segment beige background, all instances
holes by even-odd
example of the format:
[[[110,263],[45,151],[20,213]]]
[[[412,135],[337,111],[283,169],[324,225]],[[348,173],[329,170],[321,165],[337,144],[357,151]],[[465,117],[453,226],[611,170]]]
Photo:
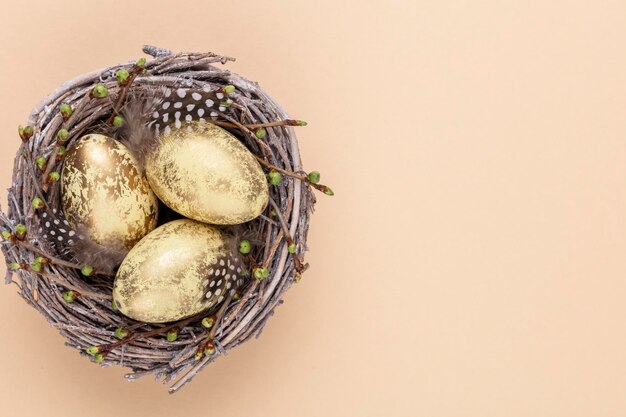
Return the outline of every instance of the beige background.
[[[122,381],[123,368],[100,369],[63,345],[63,339],[8,287],[0,289],[0,402],[3,416],[398,416],[626,416],[626,88],[626,3],[620,1],[275,0],[271,1],[54,1],[4,2],[0,16],[0,88],[0,188],[9,187],[12,158],[20,142],[15,130],[38,100],[65,80],[95,68],[140,57],[141,43],[152,43],[178,50],[213,50],[239,58],[230,68],[258,81],[296,116],[311,123],[298,132],[306,167],[319,170],[337,194],[332,199],[320,196],[310,237],[310,269],[300,285],[293,288],[260,338],[220,359],[179,395],[167,396],[165,387],[148,379],[130,384]]]

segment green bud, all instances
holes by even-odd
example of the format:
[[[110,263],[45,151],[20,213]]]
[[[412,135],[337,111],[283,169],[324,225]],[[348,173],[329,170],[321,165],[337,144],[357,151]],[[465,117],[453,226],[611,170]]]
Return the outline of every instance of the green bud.
[[[102,84],[98,84],[93,88],[92,92],[92,96],[95,98],[104,98],[108,96],[108,90],[106,86]]]
[[[113,300],[111,303],[111,309],[116,312],[118,311],[118,307],[115,301]]]
[[[69,137],[69,132],[67,129],[63,128],[57,132],[56,138],[57,142],[57,143],[61,145],[66,143],[68,141]]]
[[[237,290],[233,296],[232,300],[235,301],[237,301],[241,299],[241,295]]]
[[[20,126],[22,125],[18,126],[18,133],[21,138],[23,141],[27,141],[33,135],[34,131],[34,130],[32,126]]]
[[[9,268],[12,270],[18,270],[22,268],[21,264],[17,262],[12,262],[11,264],[10,262]]]
[[[288,247],[288,252],[292,254],[295,254],[297,249],[296,244],[292,242]]]
[[[27,233],[27,229],[25,225],[23,224],[18,224],[15,229],[15,234],[17,238],[21,240],[24,239],[24,238]]]
[[[268,277],[270,273],[269,268],[258,267],[254,269],[253,273],[254,277],[258,280],[262,280]]]
[[[297,122],[296,120],[297,126],[306,126],[309,124],[305,121],[301,120],[297,120]]]
[[[170,330],[169,332],[168,330],[166,337],[168,342],[173,342],[177,340],[178,336],[178,332],[175,330]]]
[[[216,350],[214,345],[213,343],[209,343],[205,346],[204,353],[205,355],[210,356],[214,354]]]
[[[262,139],[267,135],[267,131],[263,128],[259,128],[261,129],[256,130],[255,134],[258,139]]]
[[[282,175],[278,172],[274,171],[270,171],[268,174],[268,176],[270,184],[275,185],[280,185],[282,181]]]
[[[40,272],[42,269],[42,265],[40,263],[34,262],[31,266],[31,270],[35,272]]]
[[[65,146],[59,146],[57,153],[57,157],[61,158],[66,155],[66,150]]]
[[[99,363],[103,362],[104,358],[104,355],[100,353],[96,353],[93,357],[94,362]]]
[[[55,182],[59,181],[60,177],[60,175],[58,172],[54,171],[50,173],[48,177],[52,182]]]
[[[37,263],[42,265],[43,266],[48,265],[49,263],[49,259],[40,256],[34,259],[34,263]]]
[[[143,58],[141,58],[137,60],[135,65],[140,68],[142,68],[144,67],[146,63],[146,59],[142,57]]]
[[[222,88],[222,91],[227,94],[233,93],[236,89],[234,85],[227,85]]]
[[[82,275],[88,277],[92,275],[93,271],[93,267],[89,265],[85,265],[81,270]]]
[[[45,207],[45,204],[42,199],[38,198],[36,198],[32,200],[32,207],[36,209],[41,209]]]
[[[36,166],[37,165],[40,170],[44,170],[46,168],[47,164],[47,157],[44,156],[40,156],[35,159]]]
[[[301,281],[302,277],[302,274],[298,272],[296,272],[294,277],[294,281],[297,283]]]
[[[100,349],[96,346],[91,346],[85,349],[85,352],[91,356],[93,356],[99,353],[100,351]]]
[[[69,290],[63,293],[63,298],[67,303],[71,303],[74,302],[77,296],[75,292],[71,290]]]
[[[204,354],[203,350],[198,350],[195,355],[194,357],[194,361],[195,359],[196,361],[201,359],[202,358]]]
[[[117,115],[119,116],[115,116],[112,123],[114,127],[119,127],[123,125],[124,120],[121,116]]]
[[[251,251],[251,245],[249,241],[247,240],[242,240],[240,243],[239,251],[243,254],[249,254]]]
[[[60,107],[60,112],[65,120],[66,119],[67,119],[73,114],[73,110],[71,106],[67,103],[63,103]]]
[[[315,184],[319,183],[321,176],[321,174],[317,171],[313,171],[309,173],[307,177],[310,182]]]
[[[215,323],[215,320],[211,317],[205,317],[201,322],[202,326],[208,329],[212,328]]]
[[[334,193],[330,187],[325,187],[324,192],[323,190],[324,194],[325,194],[329,196],[333,196],[334,194]]]
[[[119,328],[116,328],[114,333],[116,338],[120,339],[120,340],[125,338],[129,335],[129,331],[126,329],[121,327],[117,327]]]
[[[3,238],[6,240],[11,240],[13,239],[13,235],[8,231],[7,230],[3,230],[2,233]]]
[[[122,68],[117,71],[115,75],[119,83],[122,85],[126,84],[130,75],[128,71],[124,68]]]
[[[277,215],[276,211],[273,208],[270,212],[270,216],[272,217],[276,217]]]

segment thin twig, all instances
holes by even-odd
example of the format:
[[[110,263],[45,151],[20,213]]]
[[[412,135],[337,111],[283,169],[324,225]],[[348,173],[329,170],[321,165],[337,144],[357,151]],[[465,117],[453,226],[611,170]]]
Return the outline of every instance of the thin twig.
[[[16,245],[24,248],[49,260],[49,262],[53,263],[57,265],[75,269],[81,269],[82,267],[67,261],[61,259],[51,255],[38,248],[26,241],[21,241],[17,239],[13,241]]]
[[[47,279],[63,286],[67,288],[76,292],[82,296],[87,296],[93,298],[105,300],[112,300],[112,296],[107,294],[98,293],[87,290],[73,285],[65,281],[58,278],[54,275],[48,272],[43,270],[39,271],[35,271],[29,266],[25,265],[25,271],[36,273]]]
[[[309,180],[308,175],[300,174],[286,170],[282,168],[278,167],[255,155],[255,157],[261,164],[267,168],[281,173],[289,177],[297,179],[306,183],[310,186],[324,193],[329,192],[330,188],[327,186],[322,184],[314,183]]]
[[[257,288],[260,282],[259,280],[255,280],[246,291],[242,297],[239,302],[235,307],[225,319],[224,322],[227,323],[231,322],[237,315],[243,307],[247,302],[253,293]]]
[[[140,332],[134,333],[120,341],[109,344],[97,346],[99,347],[101,353],[106,353],[116,348],[130,343],[139,339],[145,339],[154,336],[164,334],[171,330],[178,328],[182,328],[192,322],[200,319],[206,316],[206,312],[202,312],[189,318],[149,331],[145,332]]]
[[[110,125],[118,114],[125,102],[126,97],[129,90],[136,77],[143,71],[143,68],[135,65],[132,70],[129,77],[123,86],[121,92],[115,105],[112,113],[108,121]]]
[[[291,236],[287,225],[285,221],[283,216],[282,211],[276,202],[272,199],[269,199],[270,203],[274,209],[279,220],[282,230],[283,235],[287,242],[288,248],[295,244]],[[302,264],[296,252],[291,253],[292,256],[294,262],[294,266],[297,273],[301,273],[303,268]]]
[[[304,126],[303,122],[299,120],[289,119],[284,120],[266,123],[247,124],[243,123],[238,124],[216,120],[208,120],[208,122],[224,127],[235,128],[240,128],[241,125],[248,129],[257,129],[269,127],[288,126]]]

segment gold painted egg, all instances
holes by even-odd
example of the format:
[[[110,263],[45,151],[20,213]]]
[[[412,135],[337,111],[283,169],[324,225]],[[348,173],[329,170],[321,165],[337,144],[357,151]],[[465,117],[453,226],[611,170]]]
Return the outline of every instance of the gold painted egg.
[[[212,224],[228,225],[244,223],[258,217],[268,205],[269,192],[266,178],[260,165],[251,152],[236,138],[225,130],[211,123],[195,122],[186,122],[177,129],[166,128],[158,139],[155,149],[150,152],[146,160],[146,175],[153,190],[162,201],[173,210],[189,218]]]
[[[173,321],[192,316],[221,303],[229,292],[233,293],[242,282],[243,273],[239,254],[231,252],[221,231],[213,226],[187,219],[181,219],[164,224],[145,236],[128,254],[118,270],[114,283],[113,298],[121,313],[140,322],[161,323]]]
[[[158,202],[147,181],[141,174],[136,160],[125,146],[110,137],[98,134],[89,134],[79,139],[67,153],[61,176],[61,186],[62,200],[65,217],[73,228],[82,227],[92,240],[104,246],[121,250],[129,250],[145,235],[156,227],[158,211]]]

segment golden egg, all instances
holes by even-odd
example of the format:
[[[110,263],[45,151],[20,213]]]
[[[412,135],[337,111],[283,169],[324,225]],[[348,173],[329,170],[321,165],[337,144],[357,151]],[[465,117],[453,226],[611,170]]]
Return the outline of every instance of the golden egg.
[[[140,173],[137,162],[125,146],[113,139],[99,134],[89,134],[79,139],[67,153],[61,176],[61,189],[64,214],[71,227],[84,229],[92,240],[104,246],[121,250],[129,250],[145,235],[156,227],[158,211],[158,202],[147,181]]]
[[[253,219],[260,215],[268,204],[269,192],[266,178],[260,165],[251,152],[236,138],[225,130],[211,123],[189,122],[184,124],[178,129],[166,129],[166,133],[161,135],[154,150],[149,153],[146,162],[146,175],[153,190],[162,201],[175,211],[189,218],[212,224],[239,224]]]
[[[222,302],[229,292],[233,292],[240,283],[243,273],[238,253],[233,253],[226,244],[226,239],[222,232],[213,226],[187,219],[181,219],[164,224],[147,235],[130,251],[119,268],[114,282],[113,297],[118,309],[125,315],[138,321],[150,323],[160,323],[174,321],[195,315]]]

